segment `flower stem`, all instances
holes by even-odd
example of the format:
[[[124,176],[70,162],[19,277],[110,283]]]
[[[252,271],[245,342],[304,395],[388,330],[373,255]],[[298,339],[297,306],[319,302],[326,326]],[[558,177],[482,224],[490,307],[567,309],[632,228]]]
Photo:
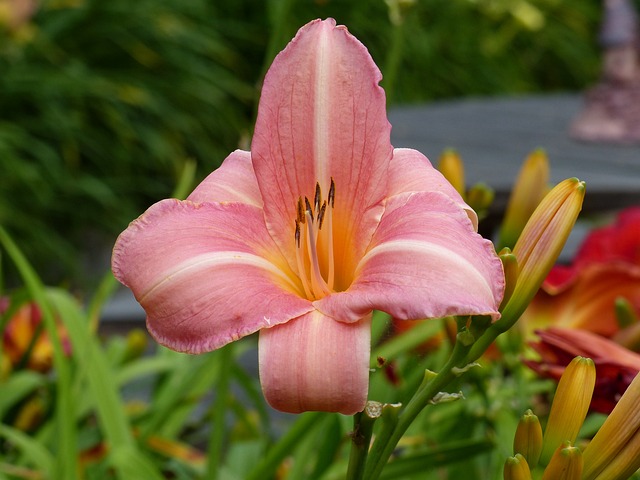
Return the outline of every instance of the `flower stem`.
[[[473,362],[479,358],[500,335],[506,332],[515,325],[516,322],[520,317],[519,313],[517,316],[510,316],[508,317],[504,316],[487,328],[486,330],[471,347],[466,358],[467,363]]]
[[[398,416],[398,422],[392,430],[380,432],[372,447],[370,457],[372,461],[366,465],[365,478],[369,480],[377,480],[400,439],[418,415],[430,402],[438,392],[456,378],[454,367],[461,367],[465,365],[468,353],[473,343],[473,338],[466,329],[460,329],[457,338],[454,348],[446,364],[437,375],[428,378],[418,389],[410,401]]]
[[[368,454],[373,430],[373,426],[377,417],[370,416],[367,407],[365,410],[354,415],[354,429],[352,433],[352,443],[346,480],[363,480],[364,470]]]

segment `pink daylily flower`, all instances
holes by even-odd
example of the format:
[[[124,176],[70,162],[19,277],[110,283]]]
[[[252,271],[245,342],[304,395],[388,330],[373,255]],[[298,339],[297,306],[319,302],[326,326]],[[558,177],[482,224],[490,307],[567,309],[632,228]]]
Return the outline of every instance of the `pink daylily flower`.
[[[306,24],[274,61],[264,81],[251,152],[235,151],[183,201],[168,199],[153,205],[121,234],[114,247],[112,267],[117,278],[131,289],[147,314],[148,330],[160,343],[180,352],[199,353],[212,350],[259,330],[259,377],[265,397],[274,408],[291,413],[314,410],[352,414],[364,409],[368,388],[371,310],[379,309],[403,320],[479,313],[497,318],[504,287],[502,268],[491,243],[476,234],[477,218],[455,190],[418,151],[392,148],[380,73],[364,46],[331,18]]]

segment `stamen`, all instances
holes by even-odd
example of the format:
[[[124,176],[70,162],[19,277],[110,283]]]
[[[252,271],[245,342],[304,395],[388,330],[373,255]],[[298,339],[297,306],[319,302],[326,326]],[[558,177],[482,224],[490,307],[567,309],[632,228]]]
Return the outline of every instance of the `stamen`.
[[[310,213],[311,218],[308,220],[313,221],[313,210],[309,201],[307,197],[305,197],[305,202],[306,212]]]
[[[332,177],[327,199],[323,200],[320,184],[316,183],[313,201],[313,206],[308,197],[299,196],[296,207],[295,232],[296,261],[300,278],[306,297],[310,300],[319,299],[329,294],[333,289],[335,281],[335,269],[332,213],[335,201],[335,183]],[[326,225],[320,244],[322,248],[322,259],[326,264],[324,270],[320,269],[319,246],[319,234],[324,225]]]
[[[300,223],[297,219],[296,222],[295,238],[296,244],[296,260],[300,279],[301,279],[306,297],[311,300],[312,296],[312,292],[309,284],[307,272],[305,266],[304,259],[302,255],[301,242],[301,235],[304,235],[305,231],[300,229]]]
[[[335,274],[334,247],[333,242],[333,225],[332,216],[335,200],[335,184],[333,179],[331,176],[331,182],[328,197],[328,203],[330,206],[326,215],[327,219],[326,220],[326,233],[328,240],[328,253],[327,257],[328,267],[327,284],[329,289],[333,290],[334,286]]]
[[[335,183],[332,177],[331,178],[330,187],[328,197],[328,203],[332,208],[334,207],[335,195]]]
[[[318,232],[322,227],[325,213],[327,205],[327,201],[324,201],[320,210],[318,213],[318,219],[317,217],[318,227]]]
[[[318,212],[320,207],[321,197],[321,188],[318,182],[316,184],[314,199],[314,206],[315,212]]]
[[[299,250],[300,246],[300,223],[297,219],[295,222],[295,238],[296,246]]]
[[[302,199],[303,198],[299,197],[297,207],[297,222],[304,224],[305,220],[304,213],[304,211],[302,203]]]

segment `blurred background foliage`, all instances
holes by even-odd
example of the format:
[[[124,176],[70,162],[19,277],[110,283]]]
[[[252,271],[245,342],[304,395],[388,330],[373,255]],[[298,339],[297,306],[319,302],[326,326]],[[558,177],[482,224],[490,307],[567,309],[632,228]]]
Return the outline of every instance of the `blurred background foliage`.
[[[169,196],[184,169],[195,167],[198,180],[218,166],[228,153],[239,146],[247,149],[262,77],[271,60],[303,24],[316,17],[334,17],[365,43],[382,70],[390,104],[425,102],[454,97],[581,90],[596,80],[599,70],[599,50],[596,42],[602,1],[536,0],[143,0],[43,0],[23,22],[11,21],[11,8],[22,0],[0,0],[0,222],[21,244],[47,282],[91,283],[82,261],[108,264],[109,249],[118,232],[156,200]]]

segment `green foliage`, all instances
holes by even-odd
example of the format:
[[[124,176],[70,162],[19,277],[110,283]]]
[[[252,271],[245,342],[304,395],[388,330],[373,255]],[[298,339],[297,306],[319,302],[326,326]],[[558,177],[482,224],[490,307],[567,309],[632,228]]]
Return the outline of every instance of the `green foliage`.
[[[29,253],[39,253],[38,263],[45,257],[73,265],[76,261],[73,247],[83,247],[84,252],[94,233],[116,233],[153,201],[169,195],[184,165],[190,158],[199,160],[203,172],[213,170],[229,152],[238,146],[240,136],[246,131],[253,106],[255,77],[237,43],[259,43],[241,28],[232,28],[214,5],[205,1],[91,1],[81,2],[46,1],[30,25],[4,36],[0,50],[0,154],[3,170],[0,202],[0,223],[12,231]]]

